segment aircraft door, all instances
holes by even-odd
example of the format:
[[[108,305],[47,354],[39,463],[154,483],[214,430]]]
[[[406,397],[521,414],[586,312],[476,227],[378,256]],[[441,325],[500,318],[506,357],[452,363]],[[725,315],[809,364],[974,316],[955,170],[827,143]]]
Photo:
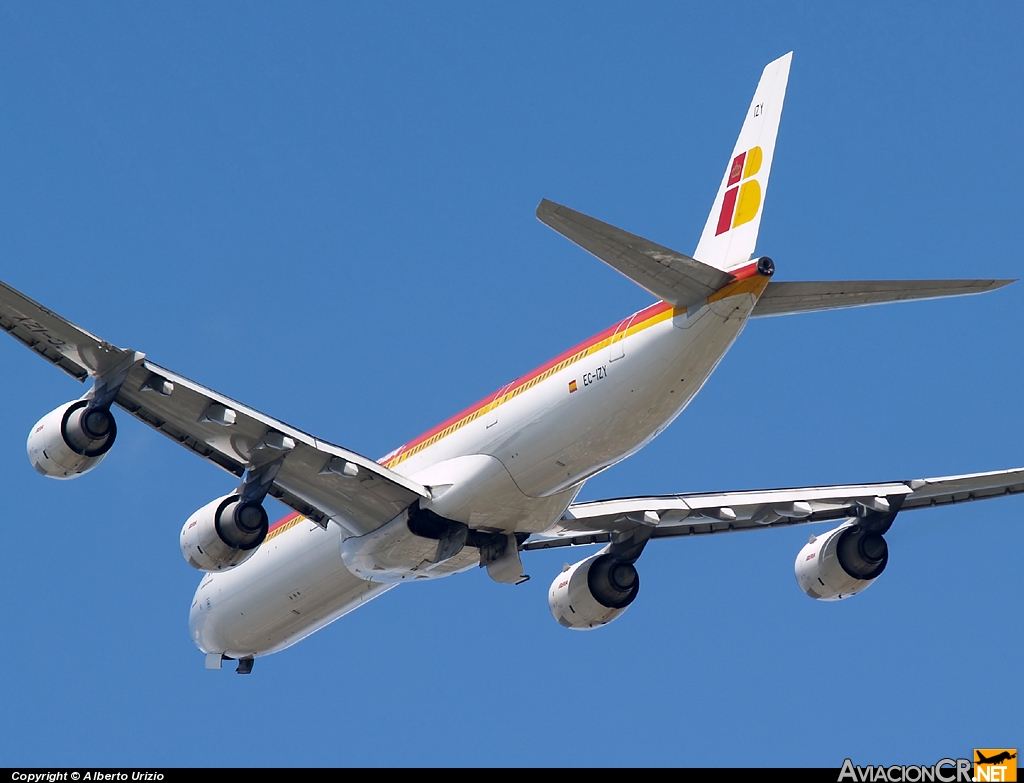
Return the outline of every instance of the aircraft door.
[[[487,413],[485,419],[485,427],[489,429],[494,426],[497,422],[498,411],[497,407],[492,407]],[[500,401],[501,397],[511,388],[512,384],[511,382],[500,389],[493,400]]]
[[[613,362],[624,357],[624,341],[629,328],[636,317],[636,313],[627,320],[619,324],[611,338],[609,350],[609,361]]]

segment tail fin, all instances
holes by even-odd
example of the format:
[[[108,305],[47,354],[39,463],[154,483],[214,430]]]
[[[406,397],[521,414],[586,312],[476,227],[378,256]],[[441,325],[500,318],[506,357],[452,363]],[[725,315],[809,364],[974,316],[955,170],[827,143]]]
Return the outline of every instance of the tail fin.
[[[767,65],[764,69],[694,256],[699,261],[724,271],[746,264],[754,252],[785,94],[792,56],[791,52]]]

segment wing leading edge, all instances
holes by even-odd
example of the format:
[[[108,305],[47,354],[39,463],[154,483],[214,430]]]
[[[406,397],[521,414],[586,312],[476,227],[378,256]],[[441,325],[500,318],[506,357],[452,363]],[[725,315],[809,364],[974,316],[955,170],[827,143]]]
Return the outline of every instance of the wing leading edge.
[[[552,534],[530,539],[521,548],[527,550],[610,542],[613,536],[644,526],[652,528],[651,538],[716,534],[846,519],[867,511],[904,511],[948,505],[1024,493],[1024,467],[1001,471],[894,482],[713,493],[703,493],[612,499],[571,504]]]

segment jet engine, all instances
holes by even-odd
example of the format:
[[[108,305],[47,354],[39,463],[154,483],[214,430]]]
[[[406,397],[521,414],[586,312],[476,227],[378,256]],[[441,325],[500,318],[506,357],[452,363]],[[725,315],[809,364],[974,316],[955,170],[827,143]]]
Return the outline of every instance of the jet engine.
[[[116,437],[116,424],[109,408],[92,406],[89,400],[83,399],[67,403],[50,412],[35,424],[28,438],[27,445],[28,457],[34,468],[43,475],[58,479],[72,479],[89,471],[96,467],[113,445]]]
[[[180,533],[180,547],[185,560],[194,568],[208,572],[223,571],[235,567],[249,558],[266,537],[268,530],[268,515],[259,502],[241,501],[239,495],[231,494],[212,501],[194,513],[185,523]]]
[[[588,630],[607,624],[622,614],[634,600],[639,590],[639,575],[633,563],[620,560],[607,553],[600,553],[566,568],[551,584],[548,601],[550,610],[557,621],[565,627],[576,630]]]
[[[869,531],[856,520],[851,521],[818,537],[812,536],[809,542],[800,550],[795,563],[795,572],[798,585],[810,597],[821,600],[840,600],[856,594],[867,588],[885,569],[889,556],[886,542],[881,534]]]

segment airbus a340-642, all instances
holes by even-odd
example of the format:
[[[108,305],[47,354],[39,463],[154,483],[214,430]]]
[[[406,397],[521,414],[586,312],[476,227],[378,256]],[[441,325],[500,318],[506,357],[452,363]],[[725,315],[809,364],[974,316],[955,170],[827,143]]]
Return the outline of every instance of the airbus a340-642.
[[[659,300],[553,359],[376,461],[296,429],[155,364],[140,352],[117,347],[77,327],[9,286],[0,284],[0,326],[78,381],[94,381],[87,394],[46,414],[30,431],[27,447],[31,463],[42,475],[72,479],[97,467],[116,441],[115,406],[242,480],[237,487],[204,505],[185,521],[179,540],[188,564],[204,573],[190,610],[190,633],[212,669],[233,658],[242,674],[250,671],[255,657],[282,650],[402,582],[443,577],[481,566],[498,582],[516,584],[526,579],[520,553],[542,548],[592,544],[605,546],[556,575],[549,592],[549,608],[558,622],[571,629],[594,629],[619,617],[637,597],[640,582],[635,563],[651,540],[827,522],[835,526],[812,536],[796,557],[796,580],[807,596],[823,600],[845,599],[869,587],[888,565],[886,533],[901,512],[1024,492],[1024,469],[907,481],[573,502],[586,480],[641,449],[687,407],[751,318],[986,292],[1009,283],[1003,280],[776,282],[771,258],[753,258],[791,62],[789,53],[765,67],[695,252],[690,257],[544,199],[536,211],[540,220],[649,291]],[[262,502],[269,493],[294,511],[271,526]]]

